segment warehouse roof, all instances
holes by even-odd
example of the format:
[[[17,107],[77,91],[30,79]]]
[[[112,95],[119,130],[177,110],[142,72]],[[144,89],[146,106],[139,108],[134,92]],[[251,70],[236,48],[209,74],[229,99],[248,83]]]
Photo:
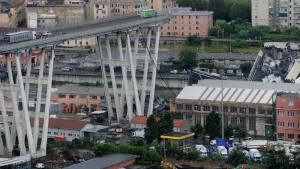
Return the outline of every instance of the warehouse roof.
[[[223,80],[223,100],[225,102],[253,103],[270,104],[272,103],[272,96],[275,91],[284,91],[288,93],[296,93],[300,89],[300,85],[296,84],[278,83],[248,82],[250,81],[239,81]],[[176,100],[191,100],[208,101],[217,102],[222,100],[222,88],[221,86],[222,82],[219,80],[200,80],[197,85],[184,87],[184,88],[176,98]]]
[[[77,94],[94,95],[100,95],[104,94],[104,90],[103,88],[95,87],[89,87],[73,86],[61,86],[63,87],[58,87],[58,89],[56,93],[59,94]]]

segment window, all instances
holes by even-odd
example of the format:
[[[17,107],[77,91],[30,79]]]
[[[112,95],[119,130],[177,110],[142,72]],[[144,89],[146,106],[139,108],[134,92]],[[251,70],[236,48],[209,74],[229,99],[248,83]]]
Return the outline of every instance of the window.
[[[300,112],[298,112],[298,117],[300,117]]]
[[[186,110],[192,110],[192,105],[185,105]]]
[[[294,139],[294,134],[288,134],[288,139]]]
[[[192,114],[186,114],[186,120],[191,121],[192,121]]]
[[[210,111],[210,106],[203,106],[203,111]]]
[[[246,108],[240,108],[240,113],[246,113]]]
[[[228,112],[228,107],[227,106],[223,106],[223,112]]]
[[[48,131],[48,134],[51,134],[51,131]]]
[[[177,104],[177,106],[176,106],[178,110],[182,110],[183,108],[183,104]]]
[[[79,95],[79,98],[82,99],[86,99],[86,95]]]
[[[273,124],[273,122],[272,118],[269,117],[265,119],[265,123],[268,124]]]
[[[284,127],[284,122],[278,122],[277,125],[278,123],[278,127]]]
[[[254,108],[249,108],[249,114],[256,114],[256,109]]]
[[[298,135],[298,141],[300,138],[300,132]]]
[[[69,95],[70,100],[71,99],[75,99],[77,97],[74,95]]]
[[[97,96],[90,96],[90,99],[92,99],[96,100],[97,98]]]
[[[102,100],[106,98],[104,96],[100,96],[101,101]]]
[[[283,139],[284,137],[284,133],[278,133],[278,137],[279,139]]]
[[[198,114],[196,116],[196,121],[197,123],[201,123],[201,116],[202,115]]]
[[[231,107],[230,109],[232,113],[236,113],[237,111],[237,107]]]
[[[284,116],[284,112],[282,111],[278,111],[278,116]]]
[[[58,95],[59,98],[66,98],[66,96],[64,95]]]
[[[201,111],[201,106],[199,105],[195,105],[194,108],[194,110],[199,111]]]
[[[288,122],[288,127],[290,128],[294,128],[294,123]]]
[[[237,124],[237,117],[231,117],[231,124]]]
[[[274,112],[270,109],[267,110],[267,115],[272,115],[273,113]]]
[[[54,132],[54,135],[58,135],[58,132]]]
[[[218,112],[219,110],[219,106],[212,106],[212,111],[214,111]]]
[[[288,112],[288,116],[290,117],[294,117],[294,112]]]
[[[240,124],[246,125],[246,118],[244,117],[240,117]]]
[[[294,106],[294,102],[292,101],[288,101],[288,106]]]
[[[256,128],[256,118],[249,118],[249,130],[255,130]]]
[[[72,133],[68,133],[68,136],[72,136]]]

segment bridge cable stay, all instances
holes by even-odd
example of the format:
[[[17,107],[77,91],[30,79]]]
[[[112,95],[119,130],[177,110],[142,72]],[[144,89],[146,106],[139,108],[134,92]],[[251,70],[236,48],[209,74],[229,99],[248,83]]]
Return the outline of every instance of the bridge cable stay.
[[[150,50],[146,44],[146,49],[150,57],[154,64],[159,75],[165,84],[172,95],[173,95],[174,99],[175,99],[177,95],[176,94],[169,86],[167,81],[166,80],[162,75],[157,66],[157,64],[155,64],[155,61],[153,57],[151,52],[150,51]],[[143,41],[145,41],[145,39],[144,35],[142,35]]]

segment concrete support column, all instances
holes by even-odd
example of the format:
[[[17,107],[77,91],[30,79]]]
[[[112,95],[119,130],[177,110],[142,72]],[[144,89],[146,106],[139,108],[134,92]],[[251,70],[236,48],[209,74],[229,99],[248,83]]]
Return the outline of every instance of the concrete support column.
[[[27,69],[26,76],[28,79],[31,75],[32,65],[31,61],[32,59],[32,50],[30,49],[28,53],[28,58]],[[28,100],[29,96],[29,93],[30,83],[27,81],[25,85],[25,92]]]
[[[118,47],[119,51],[120,59],[122,63],[122,71],[123,81],[123,85],[125,90],[127,106],[127,115],[130,121],[131,121],[132,117],[132,113],[133,111],[132,107],[131,96],[128,85],[127,72],[127,67],[123,65],[124,61],[124,57],[122,48],[121,35],[119,34],[117,35],[118,39]],[[121,102],[120,104],[123,108],[124,107],[123,102]],[[120,100],[122,101],[122,99]]]
[[[44,117],[43,128],[42,139],[41,146],[41,150],[44,150],[42,151],[46,152],[47,140],[48,136],[48,132],[49,116],[50,107],[51,93],[52,84],[53,72],[54,58],[55,60],[54,47],[55,47],[54,45],[51,49],[51,56],[49,60],[49,70],[47,84],[46,102],[45,109]]]
[[[14,85],[12,72],[10,56],[7,53],[6,57],[7,71],[8,71],[9,81],[11,94],[13,107],[14,112],[13,115],[15,118],[15,124],[17,132],[17,137],[18,135],[20,154],[22,155],[26,154],[25,142],[24,141],[24,136],[22,128],[22,124],[18,107],[18,99],[20,98],[17,98],[16,92],[13,88],[12,85]],[[12,126],[12,139],[13,139],[12,143],[15,143],[15,134]],[[14,146],[14,144],[11,145]]]
[[[155,87],[156,75],[157,71],[156,71],[158,55],[159,44],[160,32],[160,27],[157,27],[156,36],[155,48],[153,62],[154,62],[152,68],[152,77],[151,86],[149,103],[149,107],[147,116],[148,116],[152,115],[153,111],[154,96],[155,92]]]
[[[141,109],[144,115],[145,111],[145,102],[146,94],[147,88],[146,90],[147,85],[148,75],[149,56],[151,57],[149,52],[150,52],[151,35],[152,31],[149,27],[148,32],[148,34],[146,47],[146,51],[145,51],[146,53],[144,63],[144,72],[142,85],[141,96]]]
[[[34,124],[34,128],[33,132],[34,144],[36,148],[37,146],[37,144],[39,132],[39,121],[41,106],[41,102],[42,88],[43,88],[42,84],[42,80],[44,71],[43,66],[44,66],[45,54],[45,48],[43,48],[42,51],[42,55],[40,59],[40,67],[38,81],[37,88],[37,98],[35,110]]]
[[[119,102],[119,96],[117,92],[118,89],[117,88],[115,77],[114,68],[111,61],[112,60],[111,51],[109,40],[109,36],[107,35],[105,35],[106,45],[108,57],[109,66],[111,78],[112,82],[113,92],[115,100],[115,105],[116,111],[118,122],[120,121],[121,111],[120,113]]]
[[[4,156],[5,154],[4,150],[4,146],[2,138],[2,135],[0,138],[0,156]]]
[[[131,71],[132,80],[133,84],[133,88],[135,99],[137,114],[139,116],[143,115],[142,114],[140,102],[138,91],[137,83],[136,78],[136,73],[135,71]],[[130,41],[130,37],[128,33],[127,35],[127,42],[128,46],[127,44],[128,49],[129,59],[131,67],[131,70],[135,70],[134,61],[131,49]]]
[[[110,122],[110,118],[114,115],[113,114],[111,99],[110,94],[108,92],[108,83],[106,75],[105,66],[103,63],[104,56],[103,55],[102,49],[101,40],[100,36],[97,36],[98,50],[98,51],[100,55],[101,68],[102,76],[104,80],[104,83],[105,95],[108,107],[108,112],[109,120]]]
[[[21,54],[17,54],[16,59],[16,64],[18,77],[20,90],[22,102],[23,110],[24,119],[26,127],[27,136],[28,144],[30,151],[30,153],[35,154],[36,152],[36,148],[33,141],[32,131],[30,122],[28,109],[28,105],[26,97],[25,92],[22,75],[21,68],[20,60]]]

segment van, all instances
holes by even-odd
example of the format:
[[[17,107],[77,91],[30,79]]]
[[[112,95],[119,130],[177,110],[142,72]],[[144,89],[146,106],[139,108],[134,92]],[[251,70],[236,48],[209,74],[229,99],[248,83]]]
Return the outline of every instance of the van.
[[[35,167],[38,168],[45,168],[43,163],[37,163]]]

